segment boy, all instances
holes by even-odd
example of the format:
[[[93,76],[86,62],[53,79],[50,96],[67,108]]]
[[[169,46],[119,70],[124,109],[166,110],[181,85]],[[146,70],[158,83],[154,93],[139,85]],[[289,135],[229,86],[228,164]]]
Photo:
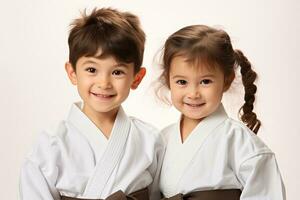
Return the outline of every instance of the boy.
[[[130,13],[126,13],[111,9],[94,9],[90,15],[83,14],[81,18],[74,20],[69,36],[69,60],[64,67],[72,83],[77,86],[78,92],[84,103],[75,103],[72,107],[66,120],[60,123],[55,132],[44,132],[40,137],[32,152],[27,158],[21,170],[20,186],[21,198],[25,200],[79,199],[124,199],[129,198],[148,199],[148,188],[151,199],[159,199],[158,181],[164,148],[163,143],[156,129],[149,125],[135,118],[127,117],[120,104],[128,97],[130,89],[136,89],[142,80],[146,72],[145,68],[141,68],[143,58],[145,35],[140,26],[138,18]]]

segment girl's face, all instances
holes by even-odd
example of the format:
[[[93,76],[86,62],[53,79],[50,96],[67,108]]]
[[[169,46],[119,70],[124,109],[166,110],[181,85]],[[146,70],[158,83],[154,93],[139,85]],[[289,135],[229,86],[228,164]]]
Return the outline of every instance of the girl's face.
[[[182,113],[184,118],[200,121],[204,118],[213,113],[218,107],[221,101],[223,93],[226,89],[224,82],[224,75],[222,71],[217,67],[213,69],[207,67],[203,65],[199,66],[194,66],[190,63],[186,61],[185,57],[180,56],[173,58],[170,66],[169,83],[170,83],[171,99],[174,106]]]

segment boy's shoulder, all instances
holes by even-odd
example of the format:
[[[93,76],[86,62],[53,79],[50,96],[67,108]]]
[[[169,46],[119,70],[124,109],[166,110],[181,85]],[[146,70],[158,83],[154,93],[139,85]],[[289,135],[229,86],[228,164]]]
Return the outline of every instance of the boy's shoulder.
[[[61,138],[62,138],[66,135],[67,131],[66,124],[65,126],[65,121],[60,121],[59,124],[54,127],[53,127],[46,129],[38,134],[36,139],[31,149],[27,155],[26,158],[31,161],[37,163],[41,164],[44,163],[54,162],[58,159],[60,150]]]
[[[139,129],[142,132],[150,132],[152,134],[159,134],[159,131],[155,126],[150,123],[144,121],[136,117],[131,116],[127,117],[130,119],[132,125]]]
[[[38,143],[42,143],[48,141],[50,144],[55,145],[52,143],[54,143],[60,138],[64,138],[68,132],[68,126],[66,121],[65,120],[61,120],[56,124],[45,129],[38,134],[37,141]]]
[[[144,137],[148,137],[152,138],[156,140],[161,140],[161,137],[159,129],[158,129],[153,125],[150,123],[144,121],[136,117],[130,116],[129,117],[130,121],[133,129],[137,130],[140,136]]]

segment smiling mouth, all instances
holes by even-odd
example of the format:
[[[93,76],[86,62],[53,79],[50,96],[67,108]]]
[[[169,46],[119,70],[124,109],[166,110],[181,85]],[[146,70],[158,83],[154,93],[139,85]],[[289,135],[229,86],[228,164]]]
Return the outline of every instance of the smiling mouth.
[[[197,104],[184,103],[184,104],[189,106],[192,107],[196,108],[199,107],[203,106],[205,103]]]
[[[116,95],[104,94],[98,94],[91,92],[91,94],[97,97],[102,98],[108,99],[113,97]]]

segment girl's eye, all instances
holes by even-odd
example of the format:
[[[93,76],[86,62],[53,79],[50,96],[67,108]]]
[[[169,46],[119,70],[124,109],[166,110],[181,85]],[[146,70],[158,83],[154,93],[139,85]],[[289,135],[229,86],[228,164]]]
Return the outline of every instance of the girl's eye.
[[[204,85],[208,85],[208,84],[212,83],[212,81],[208,79],[205,79],[201,81],[200,84]]]
[[[91,73],[95,73],[96,71],[96,69],[92,67],[90,67],[85,70]]]
[[[119,76],[123,74],[124,74],[124,72],[120,70],[115,70],[111,73],[114,75]]]
[[[180,85],[184,85],[187,84],[187,81],[183,80],[177,80],[176,83]]]

